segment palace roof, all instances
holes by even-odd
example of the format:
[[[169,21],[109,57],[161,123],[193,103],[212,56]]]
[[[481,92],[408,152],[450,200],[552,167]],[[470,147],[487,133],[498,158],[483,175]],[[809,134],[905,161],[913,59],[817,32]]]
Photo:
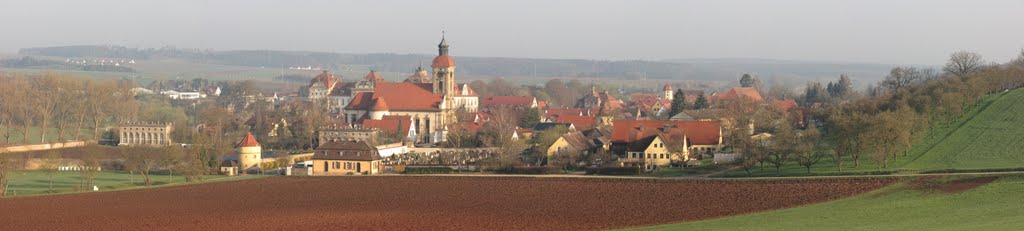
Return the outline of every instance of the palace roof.
[[[401,111],[405,110],[414,111],[438,110],[442,100],[442,95],[432,93],[433,84],[401,82],[383,82],[376,84],[373,92],[361,92],[356,94],[345,110],[371,110],[377,98],[388,98],[387,109],[394,111],[396,110]]]

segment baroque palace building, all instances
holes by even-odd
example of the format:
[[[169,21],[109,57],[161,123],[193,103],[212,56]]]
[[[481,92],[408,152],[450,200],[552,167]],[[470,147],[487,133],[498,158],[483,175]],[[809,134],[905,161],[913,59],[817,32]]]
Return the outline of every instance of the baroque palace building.
[[[380,120],[387,116],[409,116],[412,120],[412,124],[419,135],[416,139],[415,143],[438,143],[446,140],[447,126],[457,123],[456,112],[460,109],[471,113],[478,111],[479,103],[479,96],[466,84],[458,84],[455,79],[455,62],[449,54],[449,44],[443,36],[438,48],[438,54],[431,63],[432,77],[427,81],[425,70],[419,69],[414,73],[417,77],[410,81],[398,82],[388,82],[383,80],[378,73],[372,72],[365,78],[351,85],[351,89],[343,90],[336,90],[332,89],[328,92],[347,92],[351,93],[351,98],[340,111],[347,124],[354,126],[361,124],[363,120]],[[344,88],[349,85],[339,84]]]
[[[170,136],[172,129],[172,123],[156,123],[134,122],[127,122],[119,125],[119,146],[163,146],[172,144],[172,140]]]

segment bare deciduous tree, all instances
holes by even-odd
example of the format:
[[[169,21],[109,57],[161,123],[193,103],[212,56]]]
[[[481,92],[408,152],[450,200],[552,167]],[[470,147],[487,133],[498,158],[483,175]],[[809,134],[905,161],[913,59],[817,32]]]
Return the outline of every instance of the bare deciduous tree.
[[[893,92],[897,92],[914,84],[921,80],[921,74],[916,67],[895,67],[891,69],[890,73],[880,84],[881,86],[886,88]]]
[[[41,167],[46,174],[49,182],[48,192],[53,192],[53,177],[60,166],[63,160],[60,153],[55,151],[49,151],[41,160]]]
[[[792,148],[795,160],[798,164],[806,168],[808,174],[811,172],[811,167],[817,163],[822,157],[818,150],[818,146],[820,139],[820,134],[817,128],[812,123],[798,134]]]
[[[95,185],[95,177],[99,174],[101,166],[101,161],[102,155],[100,151],[97,147],[91,147],[86,149],[86,153],[81,157],[79,166],[80,178],[80,190],[87,191],[89,190],[89,186]]]
[[[959,77],[964,77],[979,70],[983,67],[984,63],[981,55],[973,52],[965,51],[958,51],[951,54],[949,59],[943,68],[943,71]]]
[[[125,157],[125,167],[130,171],[140,173],[143,177],[145,186],[150,186],[152,183],[150,175],[151,172],[160,165],[160,160],[151,155],[160,151],[153,148],[147,148],[138,148],[141,149],[145,149],[144,153],[148,154],[142,154],[138,152],[127,152]]]
[[[0,155],[0,198],[5,197],[9,188],[9,184],[11,180],[13,170],[22,166],[23,164],[21,159],[17,159],[10,155]]]
[[[512,138],[518,121],[513,112],[509,109],[498,108],[493,111],[491,121],[486,124],[481,130],[481,140],[484,145],[494,148],[495,155],[490,161],[493,168],[498,169],[509,170],[514,166],[522,162],[522,153],[527,147],[523,140]]]

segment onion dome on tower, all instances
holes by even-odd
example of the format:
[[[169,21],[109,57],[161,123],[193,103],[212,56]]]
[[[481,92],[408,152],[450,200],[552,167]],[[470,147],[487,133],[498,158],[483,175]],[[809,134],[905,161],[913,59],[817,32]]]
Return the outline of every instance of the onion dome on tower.
[[[454,60],[450,57],[448,53],[449,49],[449,46],[444,36],[442,36],[442,39],[438,46],[439,50],[439,55],[434,58],[431,67],[450,67],[455,66]]]

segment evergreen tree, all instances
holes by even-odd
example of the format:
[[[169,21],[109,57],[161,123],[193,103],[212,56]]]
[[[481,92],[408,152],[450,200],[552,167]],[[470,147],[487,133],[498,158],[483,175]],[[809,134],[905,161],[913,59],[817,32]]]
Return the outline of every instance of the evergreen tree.
[[[827,100],[828,94],[819,82],[809,82],[807,87],[805,91],[804,100],[805,103],[810,104],[821,102],[825,102]]]
[[[843,97],[848,95],[852,93],[853,91],[852,87],[853,89],[852,83],[850,79],[847,75],[843,74],[844,75],[841,75],[839,80],[836,84],[837,96],[839,97]]]
[[[684,110],[688,109],[688,105],[686,105],[685,96],[685,95],[681,89],[677,89],[673,94],[673,98],[671,102],[671,107],[670,112],[668,116],[670,117],[675,115],[683,111]]]
[[[526,128],[531,128],[535,125],[540,122],[540,112],[536,108],[532,108],[524,111],[518,122],[519,127]]]
[[[743,74],[740,80],[740,85],[743,87],[753,87],[754,85],[754,79],[750,74],[744,73],[746,74]]]
[[[700,94],[697,99],[696,99],[694,104],[693,109],[705,109],[709,107],[709,104],[707,98],[702,94]]]

